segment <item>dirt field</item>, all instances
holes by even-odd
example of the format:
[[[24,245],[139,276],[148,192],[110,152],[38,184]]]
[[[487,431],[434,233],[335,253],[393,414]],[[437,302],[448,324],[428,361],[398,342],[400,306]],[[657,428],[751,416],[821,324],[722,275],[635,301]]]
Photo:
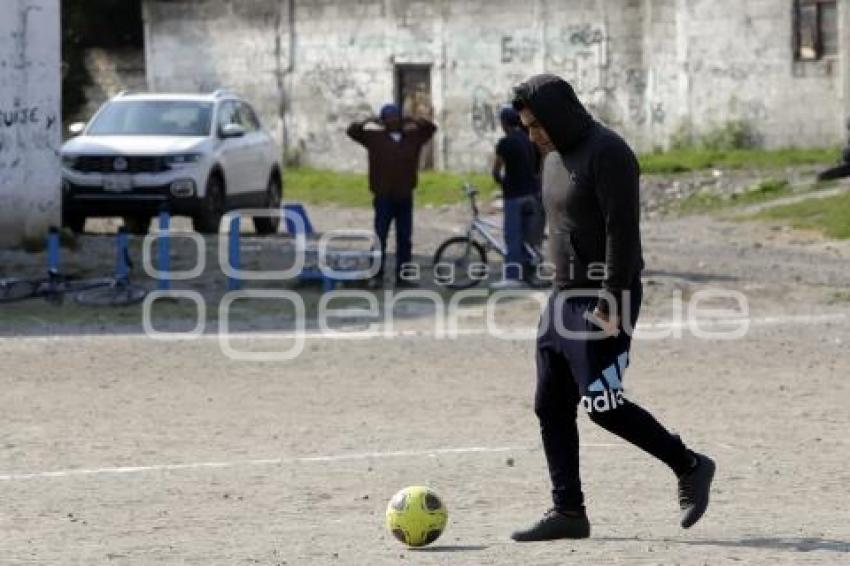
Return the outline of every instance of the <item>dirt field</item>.
[[[772,227],[698,217],[685,219],[656,218],[644,223],[647,301],[641,320],[647,333],[677,327],[671,304],[678,292],[687,300],[701,289],[722,287],[743,292],[749,300],[749,333],[738,340],[700,339],[686,328],[679,337],[637,340],[626,384],[628,396],[643,403],[696,448],[714,456],[719,466],[710,512],[692,531],[679,530],[674,478],[665,468],[581,418],[584,480],[594,537],[587,541],[518,545],[509,540],[510,531],[537,518],[549,506],[547,474],[531,404],[534,376],[532,339],[501,340],[487,334],[474,309],[457,339],[435,337],[433,317],[424,310],[398,324],[392,337],[361,340],[310,337],[301,356],[289,362],[236,362],[224,356],[214,334],[194,341],[156,342],[139,334],[138,310],[89,315],[74,306],[15,305],[0,313],[0,474],[0,564],[376,565],[381,564],[538,565],[559,564],[837,564],[850,562],[850,514],[848,510],[850,399],[850,245]],[[444,497],[451,515],[447,531],[431,549],[405,550],[383,528],[383,508],[396,490],[411,484],[428,484]],[[416,253],[424,260],[463,218],[463,209],[418,211]],[[505,328],[533,329],[537,306],[531,298],[499,306],[498,320]],[[368,225],[368,212],[327,208],[313,211],[318,226]],[[240,348],[286,349],[288,339],[255,333],[238,339]],[[106,239],[90,236],[76,256],[91,258]],[[266,312],[256,330],[278,330],[287,325]],[[213,297],[224,291],[222,280],[210,274],[203,289]],[[2,259],[36,271],[38,259],[7,255]]]

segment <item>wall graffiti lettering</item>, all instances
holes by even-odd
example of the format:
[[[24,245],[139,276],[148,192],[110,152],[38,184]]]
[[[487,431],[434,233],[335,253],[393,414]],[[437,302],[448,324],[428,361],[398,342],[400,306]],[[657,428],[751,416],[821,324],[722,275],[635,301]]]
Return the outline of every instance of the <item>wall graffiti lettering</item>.
[[[642,99],[638,97],[629,97],[627,107],[629,120],[633,123],[640,126],[646,123],[646,116],[647,112]]]
[[[501,63],[506,64],[518,62],[521,63],[532,63],[537,49],[535,42],[532,39],[525,37],[518,40],[509,34],[501,37]]]
[[[302,102],[303,110],[310,118],[299,124],[297,138],[298,151],[304,155],[332,154],[340,151],[340,146],[349,147],[347,139],[344,134],[345,129],[351,122],[365,119],[376,112],[369,102],[368,85],[374,84],[378,79],[374,72],[360,70],[349,62],[344,60],[318,62],[302,74],[299,87],[304,89],[306,97]],[[358,160],[352,162],[351,166],[360,162],[358,155]]]
[[[645,71],[641,69],[627,69],[625,72],[625,83],[629,88],[629,89],[638,94],[642,94],[646,90],[647,84]]]
[[[659,102],[651,104],[651,123],[660,125],[665,123],[666,117],[666,112],[663,103]]]
[[[571,82],[580,96],[598,95],[608,87],[606,73],[608,68],[607,35],[604,26],[593,24],[584,24],[563,27],[548,39],[546,47],[547,67],[557,70]]]
[[[570,35],[570,43],[574,45],[581,45],[587,47],[594,45],[603,43],[605,40],[605,32],[600,28],[596,28],[588,24],[575,28],[574,28]]]
[[[29,58],[28,38],[30,25],[31,12],[41,12],[43,7],[27,5],[19,9],[18,16],[18,29],[11,34],[14,39],[15,45],[15,60],[13,63],[13,67],[18,70],[24,70],[34,65]]]
[[[352,68],[346,65],[333,65],[319,64],[305,73],[304,81],[312,87],[325,98],[330,100],[355,99],[361,99],[365,97],[365,93],[361,84],[357,81]]]
[[[471,124],[473,129],[477,136],[482,137],[488,136],[497,130],[499,123],[498,117],[499,105],[492,102],[497,98],[486,87],[478,87],[473,91],[473,96],[471,112]]]
[[[40,121],[38,107],[22,107],[20,108],[4,109],[0,107],[0,127],[8,128],[30,124],[38,124]]]

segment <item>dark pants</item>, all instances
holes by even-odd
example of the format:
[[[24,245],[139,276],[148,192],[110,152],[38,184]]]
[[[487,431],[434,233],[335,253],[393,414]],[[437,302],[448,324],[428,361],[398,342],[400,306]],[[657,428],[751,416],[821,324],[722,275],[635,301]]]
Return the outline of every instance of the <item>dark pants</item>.
[[[517,280],[522,279],[522,267],[527,263],[524,245],[523,215],[522,210],[525,197],[505,198],[503,204],[504,226],[504,233],[506,248],[505,266],[503,275],[504,279],[510,279]]]
[[[664,462],[679,476],[687,471],[691,463],[691,454],[677,436],[670,433],[649,413],[623,397],[622,381],[628,361],[631,338],[623,329],[617,337],[600,339],[565,337],[562,328],[574,332],[598,332],[598,328],[583,316],[597,305],[598,299],[591,296],[570,298],[558,302],[556,292],[552,296],[541,320],[541,327],[537,345],[537,387],[535,397],[535,411],[540,421],[541,433],[553,489],[552,493],[555,507],[562,510],[581,509],[584,503],[579,470],[579,441],[577,423],[577,407],[582,405],[592,421]],[[636,323],[641,299],[641,289],[639,281],[632,290],[628,307],[631,328]]]
[[[504,231],[506,250],[504,278],[517,280],[525,278],[527,274],[523,272],[530,262],[529,254],[525,249],[525,243],[535,246],[539,246],[542,239],[542,234],[545,227],[541,221],[542,211],[538,197],[534,195],[526,195],[504,199]]]
[[[413,197],[402,200],[395,200],[385,197],[376,196],[373,203],[375,213],[374,224],[376,234],[380,242],[381,250],[381,265],[378,276],[383,276],[386,259],[387,241],[391,224],[395,221],[396,241],[396,255],[395,274],[397,278],[403,265],[411,261],[413,217]]]

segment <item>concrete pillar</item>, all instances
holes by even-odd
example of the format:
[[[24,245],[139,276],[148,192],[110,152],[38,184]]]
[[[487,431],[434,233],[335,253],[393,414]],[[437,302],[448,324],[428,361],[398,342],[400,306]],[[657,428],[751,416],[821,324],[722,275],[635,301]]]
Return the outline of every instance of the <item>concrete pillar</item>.
[[[837,7],[839,47],[838,66],[836,70],[840,79],[840,90],[842,101],[843,116],[838,116],[836,120],[837,126],[840,131],[839,138],[843,140],[847,138],[847,133],[845,129],[846,122],[850,117],[850,0],[839,0]]]
[[[3,15],[0,19],[0,246],[16,246],[24,239],[42,237],[50,225],[60,221],[61,168],[58,154],[61,140],[60,17],[59,0],[3,0]]]

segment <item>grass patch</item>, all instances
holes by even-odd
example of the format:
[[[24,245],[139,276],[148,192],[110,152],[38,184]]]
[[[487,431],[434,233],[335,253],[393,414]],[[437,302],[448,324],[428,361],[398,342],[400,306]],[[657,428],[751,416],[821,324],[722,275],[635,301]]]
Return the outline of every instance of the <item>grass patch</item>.
[[[850,193],[824,198],[812,198],[796,203],[773,207],[756,214],[754,218],[766,220],[779,221],[786,223],[795,228],[810,229],[817,230],[832,238],[843,239],[850,238]]]
[[[840,155],[840,150],[836,148],[790,148],[774,150],[746,149],[730,149],[726,150],[699,148],[683,148],[664,152],[641,154],[639,158],[642,172],[649,174],[663,174],[687,172],[713,168],[730,169],[739,169],[748,167],[761,168],[777,168],[792,166],[829,163],[837,161]]]
[[[344,206],[361,207],[371,206],[372,195],[368,189],[366,174],[333,171],[299,167],[286,169],[285,174],[285,199],[313,204],[336,204]],[[497,187],[489,175],[478,173],[465,174],[437,171],[425,171],[420,174],[419,185],[415,192],[417,205],[440,205],[457,203],[464,199],[461,190],[463,182],[469,181],[479,189],[483,195],[488,196],[496,191]]]
[[[793,148],[774,150],[746,149],[714,149],[703,147],[694,147],[639,155],[642,173],[653,174],[671,174],[715,168],[738,169],[750,167],[764,169],[835,162],[841,154],[837,148]],[[362,207],[371,206],[372,196],[368,189],[367,174],[326,170],[303,167],[292,167],[285,170],[285,199],[312,204],[335,204],[343,206]],[[457,203],[464,200],[460,189],[464,181],[471,181],[485,197],[494,194],[498,189],[489,174],[479,172],[461,173],[438,171],[421,172],[416,195],[418,205],[441,205]]]
[[[699,191],[677,202],[673,206],[675,211],[685,214],[690,214],[711,212],[734,206],[739,206],[755,204],[772,200],[779,197],[792,194],[793,190],[787,180],[767,179],[739,193],[718,194],[713,192],[707,192]]]

